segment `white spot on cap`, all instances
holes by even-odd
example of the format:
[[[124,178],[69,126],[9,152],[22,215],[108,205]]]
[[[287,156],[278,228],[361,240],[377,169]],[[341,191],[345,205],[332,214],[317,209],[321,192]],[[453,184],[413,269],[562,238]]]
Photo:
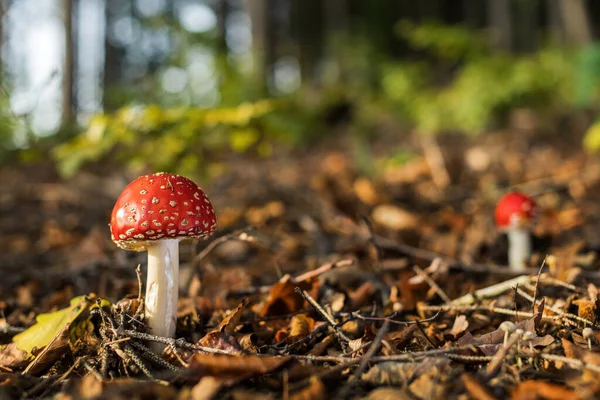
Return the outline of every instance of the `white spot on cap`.
[[[143,195],[147,194],[147,190],[143,189],[140,191],[141,196],[142,195]]]
[[[159,203],[159,199],[157,197],[153,197],[152,199],[152,203],[154,204],[158,204]]]
[[[172,199],[169,203],[171,207],[175,207],[177,206],[177,202],[173,200]]]

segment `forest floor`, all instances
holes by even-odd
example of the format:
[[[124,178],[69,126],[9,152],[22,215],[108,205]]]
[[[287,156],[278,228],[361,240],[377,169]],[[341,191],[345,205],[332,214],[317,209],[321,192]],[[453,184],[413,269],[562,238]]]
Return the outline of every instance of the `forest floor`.
[[[348,153],[329,144],[308,152],[262,160],[234,160],[224,174],[205,190],[215,206],[220,226],[214,240],[182,243],[177,342],[144,335],[136,267],[139,263],[144,281],[145,254],[119,250],[111,241],[107,225],[114,202],[129,179],[107,167],[79,172],[72,180],[60,181],[49,164],[3,167],[0,176],[0,399],[51,397],[59,399],[93,398],[228,399],[325,399],[329,398],[402,399],[535,399],[597,398],[600,394],[600,333],[598,301],[600,281],[600,160],[581,152],[579,138],[498,131],[469,141],[450,136],[440,138],[441,155],[434,151],[381,171],[375,177],[361,176]],[[539,208],[532,259],[526,274],[514,274],[505,266],[507,240],[494,226],[494,202],[511,189],[533,195]],[[154,354],[145,345],[148,340],[166,344],[163,354]],[[516,325],[505,334],[506,320]],[[408,148],[419,150],[419,144],[407,143]]]

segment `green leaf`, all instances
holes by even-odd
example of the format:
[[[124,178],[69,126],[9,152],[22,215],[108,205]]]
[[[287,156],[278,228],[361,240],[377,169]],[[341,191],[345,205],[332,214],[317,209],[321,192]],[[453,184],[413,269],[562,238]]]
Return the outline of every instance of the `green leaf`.
[[[15,336],[13,340],[19,350],[26,351],[30,356],[34,349],[40,349],[48,345],[60,331],[64,329],[67,324],[70,324],[78,318],[84,311],[97,306],[89,296],[79,296],[72,299],[69,307],[54,312],[41,314],[36,317],[36,323],[26,330]],[[103,300],[102,306],[109,305],[109,301]]]

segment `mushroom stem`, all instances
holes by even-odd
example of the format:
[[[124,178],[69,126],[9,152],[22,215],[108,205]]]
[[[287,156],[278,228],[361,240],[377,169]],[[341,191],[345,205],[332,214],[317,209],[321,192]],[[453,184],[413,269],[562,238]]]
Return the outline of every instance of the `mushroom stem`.
[[[532,249],[531,236],[529,230],[521,227],[510,227],[507,232],[509,249],[508,250],[508,257],[510,269],[516,272],[523,272],[526,268],[526,263],[530,258]]]
[[[178,293],[179,255],[178,247],[179,239],[162,239],[148,246],[148,266],[145,302],[145,316],[147,325],[152,335],[167,337],[173,337],[175,333],[177,314]],[[164,346],[155,343],[152,347],[156,350],[159,346],[161,351]]]

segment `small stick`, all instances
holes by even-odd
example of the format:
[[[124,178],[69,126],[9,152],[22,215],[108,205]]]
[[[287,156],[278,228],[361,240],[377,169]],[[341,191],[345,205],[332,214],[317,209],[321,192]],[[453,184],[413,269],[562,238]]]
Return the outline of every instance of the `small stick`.
[[[495,297],[509,290],[518,285],[531,282],[533,278],[528,275],[523,275],[518,277],[484,288],[478,290],[473,293],[468,294],[456,299],[451,302],[452,305],[469,305],[481,299],[485,299]]]
[[[392,324],[395,324],[404,326],[408,326],[421,323],[431,322],[437,319],[440,314],[441,314],[443,310],[441,307],[436,313],[436,314],[431,317],[414,321],[399,321],[392,319],[396,317],[397,313],[395,313],[387,317],[374,317],[364,316],[357,312],[353,312],[349,314],[351,317],[367,321],[387,321]],[[346,313],[340,315],[344,316],[349,315]]]
[[[325,320],[335,331],[339,341],[343,348],[345,347],[345,343],[349,342],[353,339],[348,338],[341,330],[338,324],[329,313],[328,314],[319,303],[306,291],[296,287],[295,291],[303,297]]]
[[[130,341],[130,345],[136,348],[142,352],[142,356],[148,359],[158,365],[168,369],[176,373],[180,372],[181,370],[165,360],[152,351],[146,346],[142,344],[135,341]],[[132,338],[127,338],[130,339]]]
[[[363,215],[361,219],[362,219],[366,226],[369,233],[369,241],[376,251],[376,256],[377,270],[382,272],[382,264],[381,260],[383,259],[384,253],[382,248],[377,243],[372,224],[369,218]]]
[[[349,392],[352,388],[356,382],[361,376],[366,369],[368,365],[369,361],[375,354],[379,349],[382,340],[385,335],[388,331],[389,327],[389,321],[385,321],[384,323],[378,331],[369,348],[363,357],[358,367],[354,372],[352,379],[355,381],[347,381],[347,384],[341,388],[341,389],[338,393],[338,398],[347,398]]]
[[[584,361],[563,356],[562,356],[543,353],[539,355],[541,358],[552,361],[556,361],[565,363],[575,367],[587,369],[596,373],[600,373],[600,366],[595,365],[583,362]]]
[[[546,263],[547,257],[548,259],[548,255],[547,253],[545,257],[543,260],[538,272],[537,277],[535,284],[535,289],[533,294],[532,307],[532,311],[535,312],[536,302],[538,290],[538,286],[540,279],[541,274],[544,267]]]
[[[201,351],[208,353],[217,354],[222,354],[231,355],[232,353],[224,350],[201,346],[196,345],[188,342],[181,338],[177,339],[162,337],[148,334],[131,330],[125,330],[124,333],[126,335],[138,339],[156,342],[174,346],[185,349]]]
[[[413,270],[426,281],[429,286],[436,292],[445,303],[450,303],[453,301],[449,297],[437,284],[427,273],[417,266],[413,266]],[[436,260],[442,261],[439,259],[435,259],[432,263],[436,262]]]
[[[350,259],[346,259],[339,261],[325,264],[315,269],[302,274],[297,276],[293,280],[298,283],[306,281],[310,279],[318,276],[325,272],[338,268],[351,266],[354,264],[354,260]]]

